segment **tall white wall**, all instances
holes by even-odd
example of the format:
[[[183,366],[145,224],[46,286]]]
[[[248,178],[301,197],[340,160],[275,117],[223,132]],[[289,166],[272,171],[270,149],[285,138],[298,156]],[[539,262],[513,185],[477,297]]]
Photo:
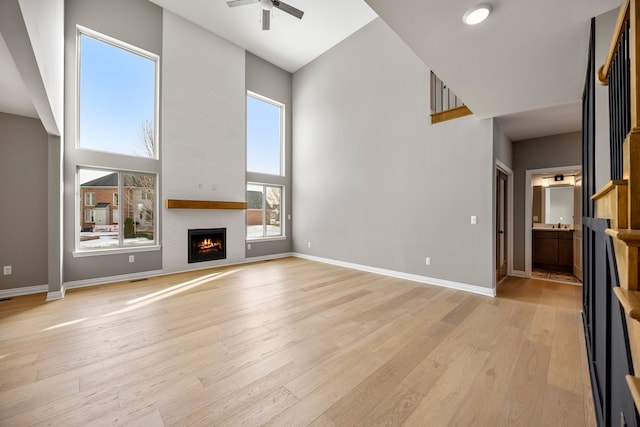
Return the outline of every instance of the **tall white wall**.
[[[244,50],[172,13],[164,10],[163,24],[162,87],[162,199],[185,199],[231,201],[245,201],[245,54]],[[163,272],[171,272],[208,267],[233,262],[243,261],[245,257],[245,212],[241,210],[171,210],[162,208]],[[187,264],[187,230],[193,228],[227,228],[227,260]]]
[[[293,75],[293,211],[294,251],[308,255],[492,289],[495,273],[493,266],[493,121],[481,121],[471,116],[435,125],[429,123],[429,70],[383,21],[377,19],[337,46]],[[469,218],[477,215],[477,225],[471,225]],[[431,257],[431,266],[425,266],[425,257]]]

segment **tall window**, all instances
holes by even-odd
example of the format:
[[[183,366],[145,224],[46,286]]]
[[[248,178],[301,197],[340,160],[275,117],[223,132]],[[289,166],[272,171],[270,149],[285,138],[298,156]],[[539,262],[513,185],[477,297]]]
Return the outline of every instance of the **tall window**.
[[[156,104],[158,56],[152,54],[88,30],[81,30],[79,34],[79,113],[78,146],[81,148],[134,156],[157,158],[157,149],[155,141],[156,127]]]
[[[84,167],[78,159],[77,174],[78,238],[76,248],[87,255],[96,250],[153,246],[157,245],[157,196],[158,146],[157,135],[159,64],[159,56],[91,30],[78,27],[77,39],[78,53],[78,107],[76,148],[79,159],[85,159],[92,167]],[[136,172],[118,168],[126,163],[126,168],[135,168]]]
[[[95,206],[82,206],[79,244],[77,249],[88,250],[129,247],[147,246],[155,243],[155,232],[154,213],[156,209],[154,196],[156,185],[156,175],[122,171],[100,170],[80,168],[78,172],[79,194],[86,199],[86,194],[93,194],[95,198]],[[113,207],[112,203],[116,194],[123,194],[122,202]],[[123,225],[119,222],[120,217],[124,218]]]
[[[277,237],[283,235],[282,220],[282,201],[283,187],[281,186],[250,183],[247,186],[247,239],[256,239],[268,237]]]
[[[250,92],[247,96],[247,116],[246,120],[247,126],[247,171],[280,176],[284,175],[282,158],[284,153],[283,146],[284,135],[283,130],[284,105]]]

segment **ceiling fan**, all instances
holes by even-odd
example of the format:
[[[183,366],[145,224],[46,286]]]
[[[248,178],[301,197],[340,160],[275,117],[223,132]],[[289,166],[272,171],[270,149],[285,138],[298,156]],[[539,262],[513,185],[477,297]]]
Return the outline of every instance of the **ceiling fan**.
[[[262,30],[270,30],[270,19],[272,8],[274,7],[299,19],[302,19],[304,12],[279,0],[231,0],[226,2],[229,7],[233,7],[246,5],[260,3],[262,10]]]

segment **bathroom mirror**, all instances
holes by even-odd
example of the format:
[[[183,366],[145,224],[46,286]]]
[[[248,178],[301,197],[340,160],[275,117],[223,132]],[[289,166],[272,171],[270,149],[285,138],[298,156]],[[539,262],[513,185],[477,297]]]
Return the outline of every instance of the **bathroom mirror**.
[[[544,224],[573,224],[574,202],[574,186],[563,186],[561,187],[548,187],[544,188]]]
[[[573,224],[574,206],[574,186],[559,186],[553,187],[533,186],[532,221],[535,224],[544,224],[557,225],[558,223],[567,224]]]

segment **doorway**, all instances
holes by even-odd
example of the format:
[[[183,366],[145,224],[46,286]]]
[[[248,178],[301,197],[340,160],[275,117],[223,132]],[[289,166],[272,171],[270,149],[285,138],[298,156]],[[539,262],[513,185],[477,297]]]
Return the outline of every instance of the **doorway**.
[[[508,235],[510,231],[508,224],[508,204],[509,200],[508,193],[509,189],[508,182],[508,175],[500,169],[496,167],[496,207],[495,205],[496,217],[495,237],[496,245],[496,284],[500,283],[507,275],[508,265]]]
[[[525,189],[525,221],[524,225],[525,235],[525,277],[533,277],[549,280],[580,284],[581,262],[576,262],[582,255],[575,248],[581,242],[581,199],[574,197],[581,184],[581,165],[530,170],[526,170]]]

